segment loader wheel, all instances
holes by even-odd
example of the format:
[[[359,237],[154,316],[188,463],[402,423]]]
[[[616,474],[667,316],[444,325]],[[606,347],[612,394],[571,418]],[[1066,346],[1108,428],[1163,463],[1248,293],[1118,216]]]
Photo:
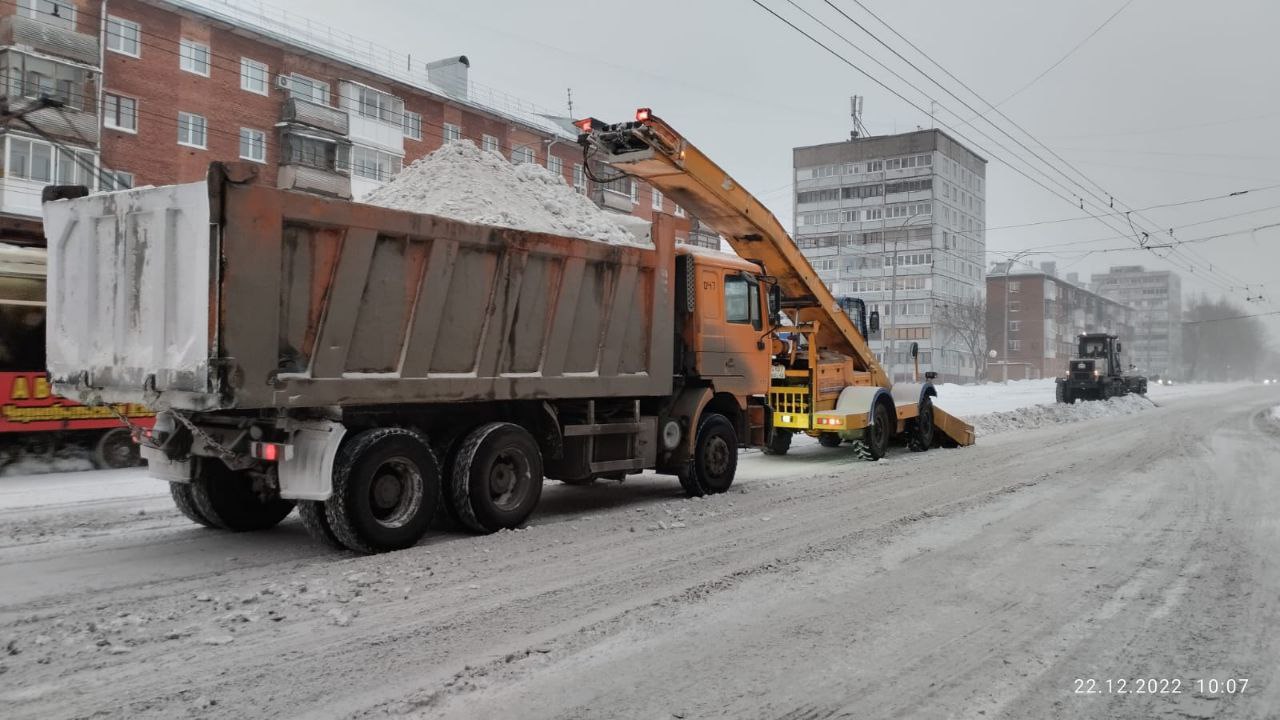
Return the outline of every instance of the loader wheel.
[[[726,492],[732,485],[736,471],[738,447],[736,432],[731,422],[723,415],[716,413],[706,413],[700,421],[695,441],[694,454],[690,466],[678,476],[682,486],[691,497],[698,497]]]
[[[780,429],[775,428],[768,442],[762,449],[763,453],[767,455],[786,455],[790,448],[793,436],[792,430]]]
[[[342,544],[356,552],[371,553],[402,549],[413,546],[428,530],[441,504],[441,472],[435,456],[422,434],[406,428],[388,427],[359,432],[341,447],[334,462],[332,495],[325,502],[325,516],[333,533]]]
[[[876,461],[882,458],[886,454],[894,429],[894,420],[886,404],[878,401],[872,411],[873,422],[863,429],[861,436],[852,442],[856,455],[865,460]]]
[[[214,526],[236,532],[264,530],[275,526],[293,510],[295,502],[282,499],[272,490],[258,486],[253,477],[244,472],[233,471],[218,458],[198,458],[198,472],[190,487],[195,509]]]
[[[511,423],[495,422],[483,425],[471,432],[463,442],[451,473],[450,501],[459,520],[471,530],[485,533],[519,526],[527,520],[539,501],[543,484],[543,468],[540,450],[533,436],[521,426]]]
[[[133,442],[132,434],[128,428],[118,427],[102,433],[98,438],[95,444],[92,458],[94,466],[101,469],[119,469],[138,466],[141,462],[140,450],[137,444]]]
[[[932,413],[932,398],[926,397],[920,403],[918,416],[910,421],[907,428],[907,447],[914,452],[925,452],[934,444],[934,438],[936,430]]]
[[[189,520],[207,528],[218,528],[211,521],[202,514],[196,506],[192,491],[191,483],[170,482],[170,493],[176,507]]]
[[[328,520],[324,501],[312,501],[304,500],[298,502],[298,513],[303,525],[312,539],[326,546],[334,549],[345,550],[346,547],[334,532]]]
[[[828,448],[836,448],[840,446],[843,441],[837,433],[827,432],[823,432],[818,435],[818,441],[821,446]]]
[[[1055,395],[1055,399],[1057,403],[1066,403],[1066,398],[1065,388],[1062,383],[1056,383]]]

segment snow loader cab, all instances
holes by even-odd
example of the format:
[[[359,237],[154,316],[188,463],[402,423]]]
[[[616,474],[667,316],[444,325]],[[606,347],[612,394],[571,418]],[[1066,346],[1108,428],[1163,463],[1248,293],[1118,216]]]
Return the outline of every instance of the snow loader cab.
[[[765,397],[769,419],[767,453],[784,455],[795,432],[806,433],[830,448],[849,441],[861,457],[874,460],[883,457],[892,438],[898,437],[914,450],[924,450],[935,444],[972,445],[973,428],[932,405],[936,392],[930,381],[893,384],[865,339],[876,330],[877,318],[872,314],[868,329],[863,306],[838,302],[773,214],[701,151],[647,108],[640,108],[633,121],[608,125],[591,117],[576,122],[585,163],[596,161],[650,184],[714,230],[743,258],[749,258],[777,289],[769,292],[783,316],[775,322],[777,332],[760,327],[759,346],[772,348],[768,382],[749,390]],[[726,337],[686,338],[686,344],[706,349],[697,360],[703,373],[716,361],[713,347],[733,342]],[[704,292],[701,282],[691,292]]]
[[[1100,333],[1079,335],[1077,351],[1069,361],[1067,370],[1056,379],[1056,402],[1069,404],[1077,400],[1099,400],[1134,393],[1145,395],[1147,388],[1147,379],[1139,375],[1128,374],[1122,357],[1123,345],[1115,335]]]

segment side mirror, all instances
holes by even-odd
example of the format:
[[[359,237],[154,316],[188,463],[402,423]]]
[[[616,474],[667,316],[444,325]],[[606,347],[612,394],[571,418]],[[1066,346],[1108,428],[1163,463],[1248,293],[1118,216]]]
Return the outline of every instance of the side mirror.
[[[910,346],[910,356],[914,359],[918,357],[919,352],[919,348],[918,343],[912,342]]]
[[[874,334],[880,332],[880,319],[878,310],[872,310],[869,317],[869,327],[870,333]]]
[[[775,284],[769,287],[768,301],[769,307],[768,309],[770,318],[776,318],[781,311],[782,299],[781,290],[779,286]]]

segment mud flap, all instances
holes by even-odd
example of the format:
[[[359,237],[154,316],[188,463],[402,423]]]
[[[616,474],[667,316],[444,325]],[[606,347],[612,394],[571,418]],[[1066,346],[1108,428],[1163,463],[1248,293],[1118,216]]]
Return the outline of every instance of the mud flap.
[[[340,423],[329,421],[316,421],[297,428],[293,433],[290,442],[293,447],[292,453],[279,463],[278,472],[280,487],[280,496],[285,499],[324,501],[332,495],[333,464],[347,429]]]

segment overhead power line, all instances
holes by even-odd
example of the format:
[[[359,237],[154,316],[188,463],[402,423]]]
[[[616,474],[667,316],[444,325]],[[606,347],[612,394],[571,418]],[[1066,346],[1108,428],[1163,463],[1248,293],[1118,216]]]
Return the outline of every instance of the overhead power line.
[[[1267,312],[1241,315],[1221,318],[1213,318],[1201,320],[1187,321],[1180,321],[1185,325],[1191,325],[1244,319],[1278,315],[1280,315],[1280,311]]]

